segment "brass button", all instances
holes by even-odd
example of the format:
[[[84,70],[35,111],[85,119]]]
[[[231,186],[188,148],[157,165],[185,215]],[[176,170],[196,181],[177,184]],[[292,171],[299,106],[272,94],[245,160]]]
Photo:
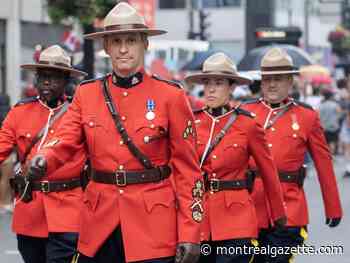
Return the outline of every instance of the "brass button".
[[[119,165],[119,170],[123,170],[124,168],[124,166],[123,165]]]
[[[215,122],[218,123],[221,121],[218,119],[216,119]]]
[[[119,191],[120,194],[123,194],[124,192],[123,188],[122,190],[121,188]]]
[[[150,136],[145,136],[144,139],[144,143],[146,143],[146,144],[150,142]]]
[[[293,137],[296,138],[297,138],[297,134],[293,134]]]
[[[275,112],[273,112],[274,115],[278,115],[277,114],[276,110]]]
[[[125,97],[128,96],[128,92],[124,91],[126,92],[123,92],[123,96]]]
[[[124,143],[122,139],[119,143],[121,144],[119,145],[123,145]]]
[[[271,127],[271,131],[275,131],[276,129],[273,127]]]
[[[216,173],[212,173],[212,176],[215,177],[216,177],[217,174]]]
[[[217,156],[215,155],[212,156],[213,159],[217,159]]]
[[[237,147],[239,145],[236,143],[232,145],[235,147]]]
[[[51,128],[50,133],[53,134],[54,132],[53,128],[52,130]]]
[[[271,142],[270,144],[269,142],[268,147],[271,148],[272,146]]]
[[[31,136],[30,132],[29,134],[28,132],[26,135],[27,138],[30,138]]]
[[[150,126],[150,128],[154,129],[155,127],[156,126],[152,123]]]
[[[93,127],[94,126],[94,122],[90,121],[89,124],[90,127]]]
[[[127,117],[123,116],[120,118],[124,121],[127,119],[125,118]]]

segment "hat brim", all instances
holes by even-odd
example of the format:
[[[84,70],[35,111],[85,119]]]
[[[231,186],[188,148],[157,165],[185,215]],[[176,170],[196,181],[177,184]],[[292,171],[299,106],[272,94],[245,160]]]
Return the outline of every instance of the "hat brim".
[[[45,68],[52,69],[56,69],[64,71],[68,73],[70,73],[70,75],[74,77],[80,77],[89,75],[85,72],[77,70],[72,68],[60,66],[47,64],[43,64],[37,63],[39,64],[25,64],[21,65],[21,68],[29,70],[37,71],[35,70]]]
[[[235,84],[240,85],[248,85],[252,83],[252,80],[249,78],[245,77],[241,75],[237,75],[222,73],[195,73],[197,74],[190,75],[185,78],[185,81],[188,83],[192,83],[203,84],[203,80],[207,78],[213,78],[217,77],[230,79],[235,81]]]
[[[87,34],[84,35],[84,38],[89,39],[98,39],[103,37],[107,35],[119,34],[124,33],[138,33],[138,32],[147,34],[149,36],[153,36],[165,34],[168,32],[164,30],[150,29],[120,29],[118,30],[110,30],[98,32]]]
[[[261,75],[274,75],[289,74],[295,75],[300,74],[300,71],[298,70],[287,70],[285,71],[261,71]]]

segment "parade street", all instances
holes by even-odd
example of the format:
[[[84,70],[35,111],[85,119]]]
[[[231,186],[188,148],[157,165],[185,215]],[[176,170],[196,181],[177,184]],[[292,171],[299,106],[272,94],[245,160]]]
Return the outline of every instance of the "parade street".
[[[314,247],[318,249],[322,246],[330,246],[334,245],[343,247],[344,254],[340,255],[306,255],[296,257],[296,262],[301,263],[317,262],[320,263],[345,263],[350,262],[350,247],[349,243],[350,239],[350,218],[345,214],[343,221],[339,227],[332,229],[325,225],[325,221],[319,186],[316,176],[313,169],[311,168],[305,183],[305,189],[308,199],[309,208],[310,212],[309,239],[306,244]],[[15,237],[10,230],[10,224],[11,218],[9,214],[4,215],[0,215],[0,263],[18,263],[22,262],[19,254],[16,248],[16,242]],[[350,207],[350,178],[343,178],[342,176],[346,162],[343,157],[337,157],[334,162],[338,179],[338,183],[344,211],[349,211]]]

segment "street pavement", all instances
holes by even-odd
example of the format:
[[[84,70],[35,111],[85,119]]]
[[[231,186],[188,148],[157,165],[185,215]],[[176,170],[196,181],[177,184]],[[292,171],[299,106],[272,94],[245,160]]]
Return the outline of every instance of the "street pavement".
[[[308,227],[309,237],[306,243],[307,245],[314,246],[317,250],[322,246],[342,246],[343,251],[343,255],[301,255],[297,256],[295,262],[302,263],[308,263],[312,262],[323,263],[350,263],[350,218],[346,215],[349,215],[350,207],[350,177],[344,179],[342,175],[345,169],[346,161],[343,157],[337,157],[334,161],[343,208],[344,214],[345,215],[341,224],[337,227],[332,229],[325,225],[325,220],[323,204],[318,181],[314,169],[311,167],[305,182],[305,190],[308,199],[310,218],[310,224]],[[11,219],[11,214],[0,214],[0,263],[18,263],[22,262],[21,258],[16,248],[16,240],[14,234],[10,231]]]

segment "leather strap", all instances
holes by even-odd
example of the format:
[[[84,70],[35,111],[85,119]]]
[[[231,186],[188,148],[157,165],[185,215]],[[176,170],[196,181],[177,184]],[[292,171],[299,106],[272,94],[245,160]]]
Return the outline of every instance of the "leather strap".
[[[291,102],[290,102],[280,111],[275,115],[274,116],[268,123],[265,128],[265,129],[269,129],[272,125],[274,125],[277,120],[281,117],[290,109],[293,104],[292,100]]]
[[[280,182],[291,183],[295,183],[299,185],[300,186],[302,186],[306,175],[306,167],[302,166],[299,170],[295,171],[279,171],[278,173],[280,181]],[[257,170],[250,170],[256,175],[254,176],[260,177],[260,172]]]
[[[20,161],[23,165],[25,163],[26,159],[29,154],[31,150],[36,144],[43,136],[45,132],[45,130],[50,128],[67,110],[69,105],[69,102],[66,101],[62,106],[59,111],[57,111],[55,115],[51,118],[50,122],[41,129],[36,135],[33,139],[30,144],[26,149]]]
[[[211,179],[209,180],[208,180],[205,186],[205,189],[206,191],[215,192],[226,190],[235,190],[248,189],[248,184],[247,180],[223,180],[215,179]]]
[[[40,181],[36,182],[36,181],[31,182],[32,191],[39,191],[44,193],[57,192],[65,191],[73,189],[81,186],[81,182],[79,178],[75,179],[58,181]],[[14,187],[18,186],[22,186],[26,184],[25,179],[23,176],[15,176],[17,177],[13,178]]]
[[[233,112],[223,128],[221,130],[215,137],[212,141],[207,149],[202,156],[201,159],[200,165],[202,166],[202,165],[214,149],[220,142],[223,138],[228,130],[232,125],[235,121],[237,117],[237,113],[235,109]]]
[[[130,171],[118,170],[115,172],[109,172],[94,170],[92,172],[91,180],[98,183],[111,184],[119,186],[125,186],[133,184],[141,184],[146,183],[159,182],[169,177],[171,173],[170,167],[166,165],[160,166],[152,169],[148,169],[140,171]]]
[[[110,112],[116,128],[117,130],[120,134],[124,142],[127,146],[129,150],[136,159],[147,169],[152,169],[155,167],[147,156],[138,149],[129,136],[125,128],[122,123],[121,119],[114,103],[111,96],[108,85],[108,80],[106,76],[102,81],[103,81],[103,92],[105,100],[107,107]]]

